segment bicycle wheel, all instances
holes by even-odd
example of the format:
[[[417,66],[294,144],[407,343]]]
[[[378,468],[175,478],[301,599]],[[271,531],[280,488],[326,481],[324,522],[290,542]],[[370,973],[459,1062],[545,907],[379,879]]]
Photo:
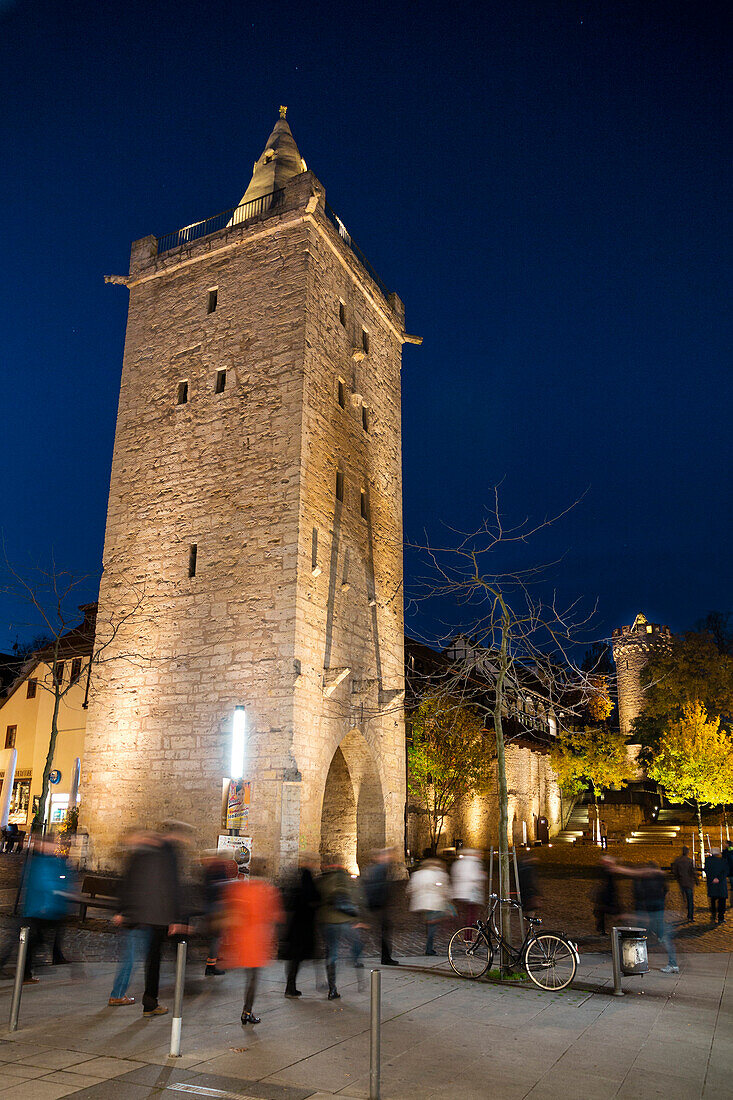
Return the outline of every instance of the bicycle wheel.
[[[475,927],[464,927],[455,932],[450,941],[448,951],[449,962],[454,972],[459,976],[474,979],[481,977],[490,967],[493,957],[493,950],[485,935]]]
[[[563,989],[572,981],[577,969],[577,961],[575,952],[568,942],[559,935],[542,932],[533,937],[527,946],[524,963],[527,974],[534,983],[543,990],[553,991]]]

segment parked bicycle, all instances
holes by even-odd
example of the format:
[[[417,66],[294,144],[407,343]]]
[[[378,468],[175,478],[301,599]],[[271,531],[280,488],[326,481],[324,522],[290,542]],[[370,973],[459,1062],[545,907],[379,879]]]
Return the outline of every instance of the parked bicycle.
[[[579,960],[577,946],[561,933],[538,931],[536,926],[541,924],[541,918],[527,917],[528,929],[521,946],[516,950],[503,936],[496,923],[496,913],[500,900],[496,894],[491,894],[487,920],[477,920],[474,925],[462,928],[455,932],[450,941],[448,955],[451,967],[458,976],[478,979],[490,969],[496,950],[503,950],[512,967],[524,969],[535,985],[544,990],[555,991],[565,988],[574,978]],[[501,899],[501,903],[518,910],[520,905],[509,899]]]

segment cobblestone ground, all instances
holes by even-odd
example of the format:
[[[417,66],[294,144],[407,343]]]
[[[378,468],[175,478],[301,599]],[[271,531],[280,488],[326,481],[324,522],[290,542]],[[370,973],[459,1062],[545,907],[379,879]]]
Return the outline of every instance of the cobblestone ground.
[[[536,849],[539,881],[544,903],[539,913],[545,928],[564,931],[577,941],[582,951],[609,951],[609,937],[596,934],[592,902],[600,853],[597,848],[555,845],[551,848]],[[689,926],[685,921],[685,910],[678,888],[670,877],[666,918],[674,930],[679,953],[733,951],[733,910],[729,920],[721,926],[710,924],[704,883],[696,890],[696,922]],[[108,920],[91,918],[82,924],[73,920],[65,933],[70,957],[89,960],[114,960],[117,950],[116,937]],[[425,944],[425,928],[417,916],[408,911],[404,887],[399,886],[393,918],[395,955],[422,955]],[[625,846],[611,853],[624,862],[641,863],[652,860],[666,868],[678,853],[678,846]],[[5,888],[0,925],[4,937],[11,929],[10,902],[19,862],[12,857],[0,856],[0,889]],[[442,925],[436,940],[437,951],[445,953],[450,935],[463,921],[456,919]],[[637,924],[632,912],[630,889],[622,883],[621,894],[627,912],[618,922]],[[367,953],[372,954],[379,950],[377,930],[373,928],[365,933]],[[194,938],[190,949],[194,958],[203,957],[205,945]]]

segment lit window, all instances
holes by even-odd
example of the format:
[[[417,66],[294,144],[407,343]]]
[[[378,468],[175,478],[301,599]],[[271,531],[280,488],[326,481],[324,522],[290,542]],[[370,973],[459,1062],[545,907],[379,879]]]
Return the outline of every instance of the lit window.
[[[208,291],[207,306],[207,315],[212,313],[217,309],[218,295],[218,288],[213,288]]]
[[[177,404],[180,405],[187,403],[188,399],[188,381],[183,380],[179,382],[177,392]]]
[[[197,544],[191,544],[189,552],[189,563],[188,574],[189,578],[195,577],[197,565]]]
[[[226,369],[221,369],[217,371],[215,387],[215,393],[218,394],[224,392],[226,381]]]

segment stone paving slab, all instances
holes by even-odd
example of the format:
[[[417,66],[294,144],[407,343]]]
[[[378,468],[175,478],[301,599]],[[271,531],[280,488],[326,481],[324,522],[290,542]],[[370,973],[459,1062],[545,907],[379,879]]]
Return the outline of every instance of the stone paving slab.
[[[582,956],[576,986],[550,995],[526,985],[464,981],[452,974],[444,959],[415,958],[382,973],[382,1092],[384,1100],[493,1097],[509,1100],[599,1100],[664,1096],[672,1100],[729,1100],[733,1093],[733,968],[729,954],[688,956],[679,975],[664,975],[655,969],[643,979],[625,979],[626,997],[614,998],[609,991],[610,958],[596,954]],[[263,1024],[243,1029],[239,1023],[243,980],[238,973],[202,980],[192,964],[184,1007],[183,1059],[169,1059],[170,1016],[144,1020],[139,1005],[116,1009],[106,1006],[113,965],[87,965],[84,980],[74,980],[66,967],[41,970],[41,983],[24,989],[19,1032],[0,1034],[0,1093],[17,1100],[49,1100],[68,1095],[108,1100],[158,1096],[171,1100],[203,1094],[177,1091],[175,1084],[211,1089],[208,1100],[296,1100],[332,1096],[369,1096],[369,991],[365,976],[344,965],[338,978],[343,999],[328,1003],[311,969],[305,971],[300,1001],[285,1000],[283,964],[273,965],[264,975],[256,1007]],[[172,967],[162,972],[161,1000],[172,998]],[[0,1022],[9,1007],[10,982],[0,982]],[[141,976],[138,972],[131,992],[139,996]]]

